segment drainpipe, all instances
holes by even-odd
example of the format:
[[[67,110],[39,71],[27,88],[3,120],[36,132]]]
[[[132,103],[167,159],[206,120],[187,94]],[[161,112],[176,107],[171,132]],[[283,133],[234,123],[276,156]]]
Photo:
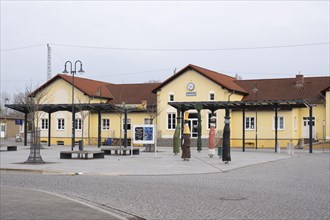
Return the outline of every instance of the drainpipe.
[[[230,102],[230,98],[234,93],[235,95],[235,90],[231,91],[233,92],[228,96],[228,102]]]

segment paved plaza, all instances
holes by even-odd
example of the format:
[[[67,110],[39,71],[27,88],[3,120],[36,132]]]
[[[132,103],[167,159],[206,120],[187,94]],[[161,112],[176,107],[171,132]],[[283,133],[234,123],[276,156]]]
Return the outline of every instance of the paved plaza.
[[[247,149],[246,153],[238,149],[231,149],[232,161],[225,165],[218,157],[210,158],[207,154],[207,147],[198,153],[196,148],[192,148],[192,157],[190,161],[182,161],[179,155],[173,155],[171,147],[158,147],[158,153],[145,153],[141,147],[140,155],[124,156],[106,155],[104,159],[60,159],[60,150],[71,150],[70,146],[51,146],[41,150],[41,156],[46,163],[38,165],[24,164],[31,150],[27,147],[19,146],[16,152],[0,152],[1,166],[1,219],[29,219],[33,218],[46,219],[111,219],[329,219],[330,212],[329,189],[330,155],[328,150],[314,150],[314,154],[309,154],[307,150],[296,150],[294,156],[287,154],[285,149],[281,149],[281,153],[276,153],[271,149]],[[99,150],[95,147],[86,147],[87,149]]]
[[[234,169],[277,160],[286,159],[292,157],[284,152],[280,154],[276,154],[270,149],[262,152],[248,149],[246,152],[242,152],[241,149],[235,149],[231,151],[232,161],[227,164],[223,163],[221,159],[217,156],[210,158],[206,147],[199,154],[196,148],[191,148],[192,158],[188,161],[182,161],[180,154],[174,155],[171,147],[158,147],[156,153],[152,152],[143,152],[144,147],[141,147],[139,155],[129,155],[125,156],[111,155],[105,155],[105,159],[90,159],[86,160],[78,159],[60,159],[60,151],[70,151],[72,146],[45,146],[41,151],[42,159],[47,163],[38,165],[23,163],[27,160],[30,151],[29,147],[19,146],[17,152],[1,152],[0,156],[1,160],[1,169],[4,170],[16,169],[28,171],[33,171],[41,173],[66,174],[72,175],[77,173],[103,175],[162,175],[185,174],[196,174],[215,173],[227,171]],[[84,150],[101,150],[96,147],[84,147]]]

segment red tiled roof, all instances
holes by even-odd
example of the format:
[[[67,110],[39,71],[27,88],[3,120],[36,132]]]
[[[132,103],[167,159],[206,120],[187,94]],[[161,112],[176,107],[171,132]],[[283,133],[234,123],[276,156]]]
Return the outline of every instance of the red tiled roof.
[[[330,77],[305,77],[304,82],[302,86],[296,86],[296,78],[267,79],[247,80],[236,80],[235,82],[250,93],[246,96],[241,101],[255,101],[256,99],[261,100],[303,100],[315,102],[318,102],[322,100],[321,92],[330,86]],[[255,86],[258,89],[257,94],[253,93],[253,89]]]
[[[127,104],[141,104],[142,100],[146,100],[148,104],[156,104],[156,100],[157,98],[156,94],[152,93],[153,89],[160,85],[160,83],[155,83],[133,84],[113,84],[105,82],[93,80],[85,78],[75,77],[74,83],[76,88],[78,89],[88,96],[92,97],[103,98],[108,99],[108,103],[115,104],[122,104],[123,101]],[[38,89],[31,93],[31,96],[34,96],[37,92],[41,90],[56,80],[60,78],[71,84],[72,82],[72,75],[58,74],[41,86]]]
[[[122,104],[122,102],[129,104],[140,104],[143,100],[147,100],[147,104],[157,104],[157,97],[156,92],[171,81],[191,68],[200,74],[229,90],[237,92],[245,95],[242,101],[269,100],[303,100],[317,102],[323,100],[322,94],[328,89],[330,88],[330,77],[307,77],[303,78],[303,86],[296,86],[296,78],[268,79],[244,80],[236,80],[235,78],[209,70],[190,64],[174,75],[166,80],[162,83],[127,84],[115,84],[83,78],[75,77],[75,87],[90,97],[98,97],[108,99],[108,103],[115,104]],[[38,92],[56,80],[60,78],[71,84],[72,80],[72,76],[70,75],[58,74],[30,94],[33,96]],[[253,88],[257,85],[258,90],[257,95],[253,93]]]
[[[91,97],[97,97],[109,99],[113,99],[113,96],[107,88],[106,86],[110,84],[108,83],[84,78],[76,77],[75,77],[74,81],[75,87],[81,91],[85,94]],[[72,84],[72,75],[58,74],[52,78],[45,83],[30,94],[33,97],[36,93],[44,88],[49,85],[56,80],[60,78],[64,80],[70,84]]]
[[[231,91],[233,91],[244,94],[248,94],[241,86],[235,83],[236,78],[225,75],[217,72],[200,67],[195,65],[189,64],[184,68],[174,75],[166,80],[159,86],[152,91],[155,93],[164,86],[188,70],[194,70],[217,84]]]
[[[156,104],[157,102],[157,98],[156,94],[152,93],[153,89],[160,85],[160,83],[146,83],[142,84],[112,84],[107,86],[108,90],[114,95],[114,99],[108,101],[108,103],[115,104],[122,104],[122,102],[124,102],[128,104],[139,104],[143,101],[141,100],[146,100],[148,105],[149,104]]]
[[[111,93],[107,88],[108,85],[112,85],[110,83],[99,81],[84,78],[76,77],[75,78],[74,83],[76,88],[83,92],[87,95],[91,97],[98,97],[103,98],[112,99],[115,97]],[[72,84],[72,76],[63,74],[59,74],[60,77],[69,83]]]

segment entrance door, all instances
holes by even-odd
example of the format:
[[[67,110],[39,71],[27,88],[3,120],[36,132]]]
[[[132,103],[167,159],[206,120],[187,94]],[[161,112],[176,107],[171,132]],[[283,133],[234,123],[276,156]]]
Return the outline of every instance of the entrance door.
[[[198,137],[198,128],[197,130],[198,123],[198,119],[189,119],[189,125],[191,133],[191,137],[194,138]]]
[[[198,136],[198,114],[196,113],[190,113],[189,116],[189,126],[191,133],[191,137],[193,138],[197,138]]]
[[[0,134],[1,138],[5,138],[6,134],[6,124],[5,123],[1,123],[0,128]]]
[[[309,117],[303,117],[302,133],[304,139],[305,138],[309,138]],[[315,117],[312,117],[312,138],[316,139],[315,138]]]

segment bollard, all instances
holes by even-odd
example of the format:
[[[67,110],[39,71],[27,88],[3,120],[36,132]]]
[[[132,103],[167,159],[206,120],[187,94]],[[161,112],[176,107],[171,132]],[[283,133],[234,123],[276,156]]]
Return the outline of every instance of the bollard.
[[[276,146],[277,148],[277,153],[281,153],[281,150],[279,142],[278,141]]]
[[[298,144],[299,148],[298,146],[299,149],[304,149],[304,139],[302,138],[300,139],[299,140]]]
[[[294,155],[294,146],[292,142],[288,142],[290,143],[287,143],[287,153],[292,156]]]
[[[83,151],[83,141],[81,140],[79,140],[78,144],[79,142],[79,150],[82,151]]]
[[[294,145],[295,144],[291,143],[291,156],[294,156]]]
[[[291,155],[291,144],[289,143],[287,143],[287,154]]]
[[[218,155],[220,159],[222,156],[222,147],[218,147]]]

